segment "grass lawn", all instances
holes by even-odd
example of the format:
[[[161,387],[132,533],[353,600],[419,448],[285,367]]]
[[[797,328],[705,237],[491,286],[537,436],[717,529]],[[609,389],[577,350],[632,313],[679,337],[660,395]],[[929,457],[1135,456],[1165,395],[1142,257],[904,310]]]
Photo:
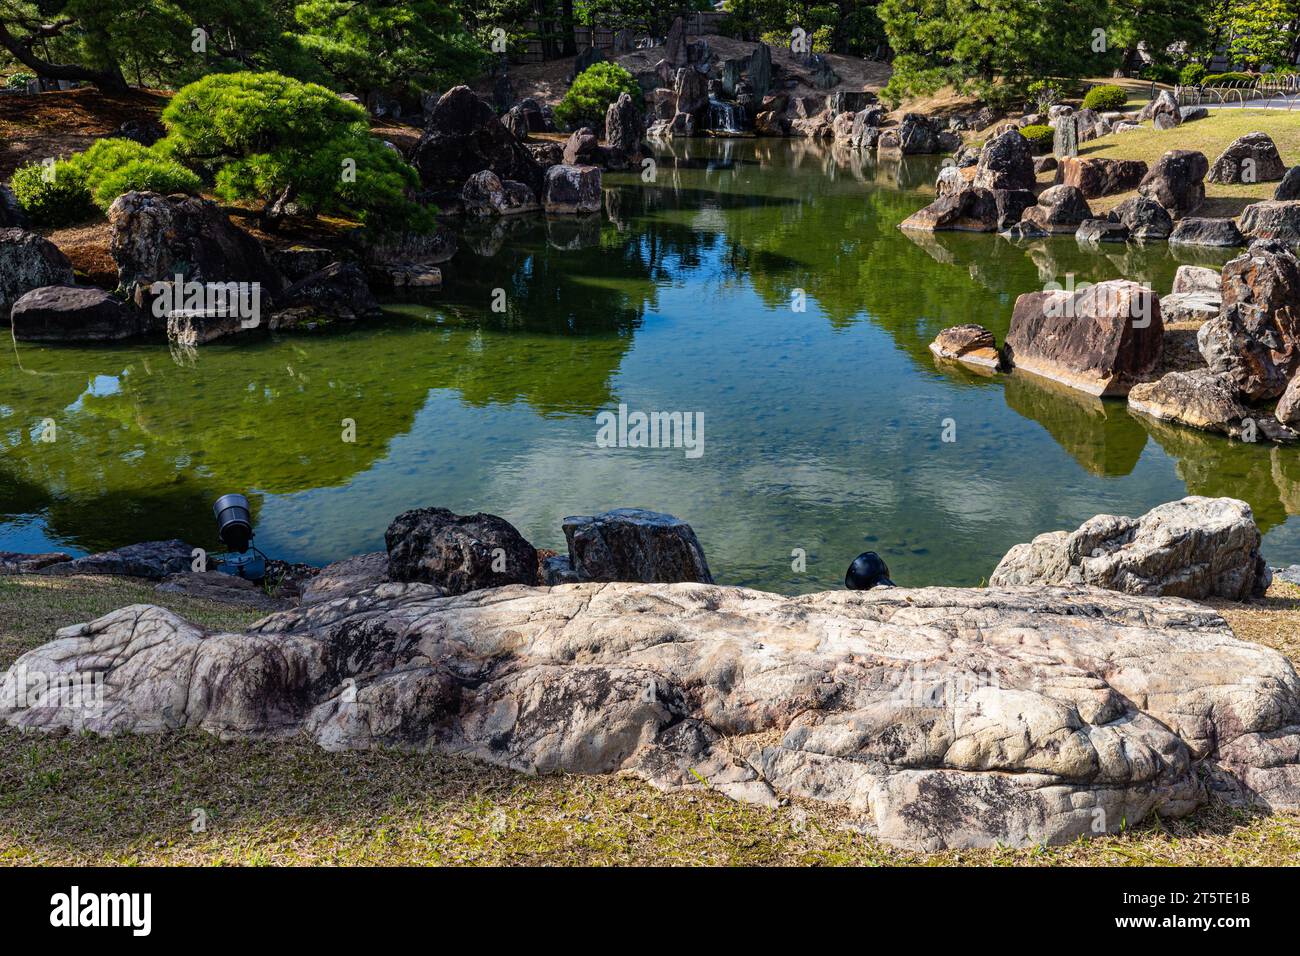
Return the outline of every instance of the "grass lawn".
[[[861,833],[849,816],[813,802],[798,802],[775,811],[742,805],[710,792],[664,794],[630,777],[526,776],[450,757],[393,751],[326,753],[307,741],[226,744],[202,733],[112,738],[27,735],[0,729],[0,863],[94,865],[446,864],[1041,865],[1285,865],[1300,862],[1300,817],[1248,813],[1214,805],[1185,820],[1155,822],[1119,835],[1059,847],[918,854],[897,850]],[[152,585],[120,579],[0,577],[0,666],[49,639],[55,629],[136,602],[160,603],[205,626],[229,629],[249,624],[259,613],[153,591]],[[1264,603],[1222,608],[1240,635],[1300,655],[1300,589],[1279,583]]]
[[[1166,152],[1175,149],[1189,149],[1201,151],[1211,163],[1237,138],[1255,131],[1265,132],[1274,140],[1283,159],[1289,166],[1300,165],[1300,111],[1222,109],[1211,111],[1207,118],[1190,122],[1168,131],[1159,131],[1146,122],[1141,130],[1105,136],[1080,145],[1079,155],[1086,158],[1139,159],[1151,166]],[[1206,203],[1194,215],[1202,217],[1238,217],[1246,205],[1273,197],[1277,182],[1242,185],[1220,185],[1206,181]],[[1089,200],[1094,211],[1107,211],[1137,192],[1136,191]],[[1054,173],[1044,175],[1041,181],[1049,182]]]

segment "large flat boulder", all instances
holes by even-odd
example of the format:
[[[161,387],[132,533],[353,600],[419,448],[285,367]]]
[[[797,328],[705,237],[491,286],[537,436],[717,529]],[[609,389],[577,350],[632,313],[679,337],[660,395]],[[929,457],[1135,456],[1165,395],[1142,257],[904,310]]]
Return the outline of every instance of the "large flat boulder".
[[[994,232],[1005,230],[1019,223],[1026,210],[1034,205],[1035,199],[1033,193],[1027,190],[993,190],[976,187],[966,187],[940,197],[902,222],[900,228],[921,232],[950,231]]]
[[[1232,142],[1210,167],[1208,178],[1210,182],[1221,184],[1244,184],[1280,181],[1288,171],[1273,140],[1264,132],[1252,132]]]
[[[686,582],[713,583],[702,547],[690,524],[671,515],[640,509],[624,508],[589,516],[571,516],[564,519],[562,525],[568,547],[568,562],[575,579],[582,581],[636,581],[648,583],[671,583]]]
[[[484,513],[462,516],[443,508],[421,508],[402,513],[392,521],[385,533],[389,576],[393,581],[431,583],[450,595],[473,590],[515,584],[533,584],[537,582],[538,559],[536,550],[511,524],[498,516]]]
[[[36,233],[18,228],[0,228],[0,318],[7,317],[13,304],[26,293],[42,287],[71,285],[75,279],[70,261],[55,245]]]
[[[598,166],[584,166],[560,164],[551,167],[546,171],[543,206],[547,213],[560,215],[593,213],[600,211],[602,200],[602,172]]]
[[[1249,505],[1236,499],[1193,496],[1160,505],[1138,518],[1098,514],[1072,532],[1050,532],[1011,549],[990,576],[990,586],[1083,584],[1131,594],[1240,600],[1265,593],[1271,578],[1259,551],[1260,534]]]
[[[139,543],[66,561],[50,564],[40,569],[39,573],[55,575],[117,575],[162,580],[172,575],[192,571],[195,548],[179,539]]]
[[[1172,150],[1161,157],[1142,179],[1138,186],[1139,193],[1159,203],[1176,221],[1190,214],[1203,204],[1205,197],[1204,179],[1210,165],[1204,154],[1194,150]]]
[[[1135,384],[1128,394],[1128,406],[1132,411],[1159,420],[1236,437],[1242,434],[1243,423],[1254,414],[1238,399],[1233,380],[1223,373],[1206,368],[1170,372],[1153,382]]]
[[[1158,298],[1150,289],[1126,280],[1114,280],[1071,290],[1051,290],[1022,294],[1016,301],[1003,352],[1007,364],[1097,396],[1124,395],[1154,369],[1160,358],[1163,341],[1163,324]]]
[[[0,681],[0,720],[28,730],[151,733],[195,728],[230,739],[309,738],[332,750],[392,747],[459,755],[526,772],[631,773],[665,789],[712,789],[733,798],[772,805],[779,798],[810,798],[836,805],[868,834],[917,850],[1065,842],[1133,827],[1149,816],[1180,817],[1218,795],[1280,812],[1300,810],[1300,679],[1282,653],[1236,639],[1218,612],[1195,603],[1076,587],[887,589],[784,597],[735,587],[590,583],[548,588],[510,587],[448,597],[420,584],[384,584],[345,598],[274,614],[241,634],[210,632],[158,607],[136,605],[58,632],[53,642],[24,654]],[[32,674],[71,679],[90,672],[102,675],[103,698],[93,709],[74,709],[30,679]]]
[[[15,340],[43,342],[95,342],[112,341],[133,337],[149,330],[150,323],[141,311],[98,288],[66,285],[40,287],[24,294],[14,303],[11,314],[11,329]]]
[[[1058,159],[1056,184],[1073,186],[1079,189],[1086,198],[1091,199],[1135,189],[1149,170],[1145,161],[1073,157],[1067,156]]]
[[[1243,210],[1239,220],[1240,230],[1245,237],[1252,240],[1269,240],[1281,242],[1294,247],[1300,243],[1300,200],[1282,201],[1268,200],[1249,205]]]
[[[1226,218],[1202,218],[1186,217],[1177,222],[1168,240],[1174,244],[1207,246],[1214,247],[1235,247],[1245,245],[1245,240],[1234,221]]]

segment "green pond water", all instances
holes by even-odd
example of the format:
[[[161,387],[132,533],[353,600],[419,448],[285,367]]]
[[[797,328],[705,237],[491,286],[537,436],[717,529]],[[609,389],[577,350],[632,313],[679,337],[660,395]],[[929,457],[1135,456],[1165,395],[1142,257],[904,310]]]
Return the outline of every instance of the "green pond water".
[[[221,492],[244,491],[254,504],[258,544],[271,556],[319,563],[381,547],[388,520],[407,508],[432,505],[502,514],[538,546],[563,549],[562,518],[626,505],[671,512],[695,526],[718,581],[794,593],[840,586],[848,562],[863,549],[881,552],[901,584],[977,584],[1011,545],[1103,512],[1134,514],[1188,493],[1238,496],[1253,506],[1271,564],[1300,562],[1300,451],[1242,443],[1131,417],[1122,402],[1100,402],[1023,376],[985,377],[937,368],[926,347],[940,328],[973,320],[1004,336],[1016,295],[1075,274],[1075,282],[1130,276],[1167,292],[1179,261],[1166,245],[1083,251],[1068,237],[1020,248],[990,235],[908,236],[896,224],[930,200],[937,159],[888,164],[798,141],[704,140],[667,146],[650,184],[637,173],[606,176],[604,213],[591,219],[528,220],[467,226],[441,292],[391,307],[387,321],[359,331],[275,336],[202,348],[195,357],[174,356],[163,342],[92,349],[14,345],[0,367],[0,550],[98,550],[152,538],[177,537],[215,549],[210,505]],[[631,411],[703,413],[703,451],[597,446],[598,414],[622,404]],[[45,419],[54,419],[56,442],[38,442]],[[355,443],[343,442],[343,419],[355,421]],[[495,289],[504,289],[505,313],[492,311]],[[806,553],[806,570],[793,569],[795,549]]]

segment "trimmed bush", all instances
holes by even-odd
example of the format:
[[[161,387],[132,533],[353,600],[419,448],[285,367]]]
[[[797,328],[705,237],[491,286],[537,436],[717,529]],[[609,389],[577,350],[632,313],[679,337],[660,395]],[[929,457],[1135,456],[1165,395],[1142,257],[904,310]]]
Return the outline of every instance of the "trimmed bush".
[[[1019,132],[1029,143],[1032,150],[1037,154],[1051,149],[1054,138],[1054,129],[1048,125],[1032,124],[1020,128]]]
[[[1085,96],[1082,104],[1082,108],[1100,111],[1111,111],[1123,109],[1128,99],[1128,92],[1121,87],[1113,85],[1098,85],[1089,90]]]
[[[92,217],[96,211],[83,177],[65,161],[59,161],[51,165],[44,163],[31,163],[16,170],[11,179],[10,186],[19,205],[34,224],[52,228],[67,226]]]
[[[1223,73],[1205,75],[1203,82],[1203,86],[1224,86],[1254,83],[1257,78],[1252,74],[1240,72],[1227,72]]]
[[[1207,72],[1205,66],[1199,63],[1190,63],[1183,67],[1179,75],[1179,81],[1181,85],[1188,86],[1199,86],[1204,82]]]
[[[92,192],[93,203],[105,213],[116,199],[125,193],[133,191],[150,191],[165,194],[184,193],[195,195],[201,190],[201,181],[196,174],[172,161],[151,156],[132,160],[104,175]]]
[[[629,71],[615,63],[605,61],[594,64],[576,78],[570,88],[554,111],[556,119],[567,126],[574,128],[589,126],[598,131],[603,131],[605,114],[610,104],[616,101],[622,92],[631,95],[638,109],[643,109],[643,100],[639,85]]]
[[[323,87],[277,74],[245,72],[210,75],[178,91],[162,114],[169,135],[154,147],[160,153],[213,178],[216,194],[227,200],[251,199],[260,202],[268,225],[274,224],[291,205],[308,214],[327,212],[344,214],[380,228],[426,230],[434,225],[433,212],[408,198],[420,186],[417,171],[370,133],[366,112]]]

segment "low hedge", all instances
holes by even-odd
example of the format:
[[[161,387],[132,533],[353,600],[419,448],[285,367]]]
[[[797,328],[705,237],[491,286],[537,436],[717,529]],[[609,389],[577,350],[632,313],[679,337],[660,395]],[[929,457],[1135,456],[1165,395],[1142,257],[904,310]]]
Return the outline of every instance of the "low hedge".
[[[1103,111],[1112,111],[1122,109],[1128,101],[1128,93],[1124,88],[1113,85],[1099,85],[1090,89],[1085,96],[1082,104],[1082,108]]]

